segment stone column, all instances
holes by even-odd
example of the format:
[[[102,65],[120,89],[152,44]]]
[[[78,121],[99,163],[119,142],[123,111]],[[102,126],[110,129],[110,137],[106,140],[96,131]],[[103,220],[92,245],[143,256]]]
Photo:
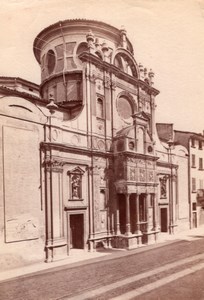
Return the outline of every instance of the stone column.
[[[151,198],[151,194],[147,194],[146,197],[146,215],[147,227],[147,231],[148,233],[151,229],[153,224],[150,223],[149,218],[149,209]]]
[[[121,234],[120,229],[120,219],[119,216],[120,218],[119,205],[119,200],[117,196],[116,201],[116,234],[119,235]]]
[[[129,196],[131,195],[127,194],[125,195],[126,199],[126,233],[124,233],[128,236],[131,234],[130,229],[130,207]]]
[[[139,217],[139,194],[136,194],[135,199],[136,207],[135,205],[136,209],[135,213],[136,217],[135,232],[135,234],[139,234],[141,233],[140,230],[140,226],[139,222],[140,224]]]
[[[153,200],[153,227],[155,231],[158,231],[159,230],[158,221],[158,198],[156,193],[154,194],[152,194]]]

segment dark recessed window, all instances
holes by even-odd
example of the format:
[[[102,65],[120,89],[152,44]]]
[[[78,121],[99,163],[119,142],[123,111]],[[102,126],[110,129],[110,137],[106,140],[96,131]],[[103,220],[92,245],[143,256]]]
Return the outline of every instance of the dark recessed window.
[[[56,61],[56,59],[55,54],[53,50],[49,50],[47,54],[47,69],[49,74],[51,74],[53,71],[55,67]]]
[[[192,138],[191,141],[191,146],[194,147],[195,147],[195,139]]]
[[[199,149],[202,150],[202,141],[199,141]]]
[[[196,192],[196,178],[192,178],[192,192]]]
[[[148,152],[151,153],[153,152],[153,150],[152,146],[148,146]]]
[[[195,156],[196,155],[192,154],[192,167],[195,168],[196,166],[196,161]]]
[[[134,150],[134,142],[130,141],[129,144],[129,148],[130,150]]]
[[[100,98],[98,98],[97,101],[97,117],[102,118],[104,118],[104,111],[103,100]]]
[[[199,158],[199,170],[203,170],[203,159],[201,158]]]

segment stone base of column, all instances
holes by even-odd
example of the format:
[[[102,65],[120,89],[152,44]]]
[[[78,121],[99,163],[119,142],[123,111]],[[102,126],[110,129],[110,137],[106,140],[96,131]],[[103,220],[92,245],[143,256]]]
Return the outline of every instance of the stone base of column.
[[[67,248],[67,244],[66,242],[56,243],[56,242],[53,244],[49,244],[45,247],[46,257],[45,262],[47,262],[47,263],[56,261],[67,258],[68,254]]]
[[[89,239],[89,252],[95,252],[96,251],[95,247],[95,243],[92,239],[91,242]]]
[[[147,232],[143,232],[143,235],[142,240],[143,244],[153,244],[157,242],[159,231],[149,231]]]
[[[141,246],[142,244],[142,234],[133,234],[129,235],[122,235],[115,237],[115,246],[116,248],[129,249],[133,249]]]

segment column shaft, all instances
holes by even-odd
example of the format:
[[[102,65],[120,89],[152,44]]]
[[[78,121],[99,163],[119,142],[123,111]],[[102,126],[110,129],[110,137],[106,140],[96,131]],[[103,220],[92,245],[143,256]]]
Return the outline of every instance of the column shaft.
[[[119,235],[121,234],[120,229],[120,218],[119,205],[119,201],[118,196],[117,194],[116,203],[116,234]]]
[[[126,195],[126,235],[130,235],[131,231],[130,233],[130,207],[129,196],[131,195],[127,194]]]

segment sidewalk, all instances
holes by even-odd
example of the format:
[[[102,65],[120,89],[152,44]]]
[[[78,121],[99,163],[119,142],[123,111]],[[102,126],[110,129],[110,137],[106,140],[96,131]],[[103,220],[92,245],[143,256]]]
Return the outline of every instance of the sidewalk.
[[[45,271],[50,271],[59,268],[63,266],[67,266],[73,267],[89,263],[97,262],[103,260],[116,258],[121,256],[130,255],[130,253],[140,253],[152,249],[160,247],[179,240],[187,240],[189,241],[201,238],[204,238],[204,226],[200,226],[202,227],[196,228],[172,235],[160,233],[159,239],[156,244],[149,245],[140,247],[133,250],[128,251],[120,249],[105,250],[100,252],[86,252],[83,250],[77,249],[72,252],[70,256],[65,259],[63,259],[50,263],[41,262],[23,267],[5,271],[1,272],[0,270],[0,282],[34,273],[37,273]]]

